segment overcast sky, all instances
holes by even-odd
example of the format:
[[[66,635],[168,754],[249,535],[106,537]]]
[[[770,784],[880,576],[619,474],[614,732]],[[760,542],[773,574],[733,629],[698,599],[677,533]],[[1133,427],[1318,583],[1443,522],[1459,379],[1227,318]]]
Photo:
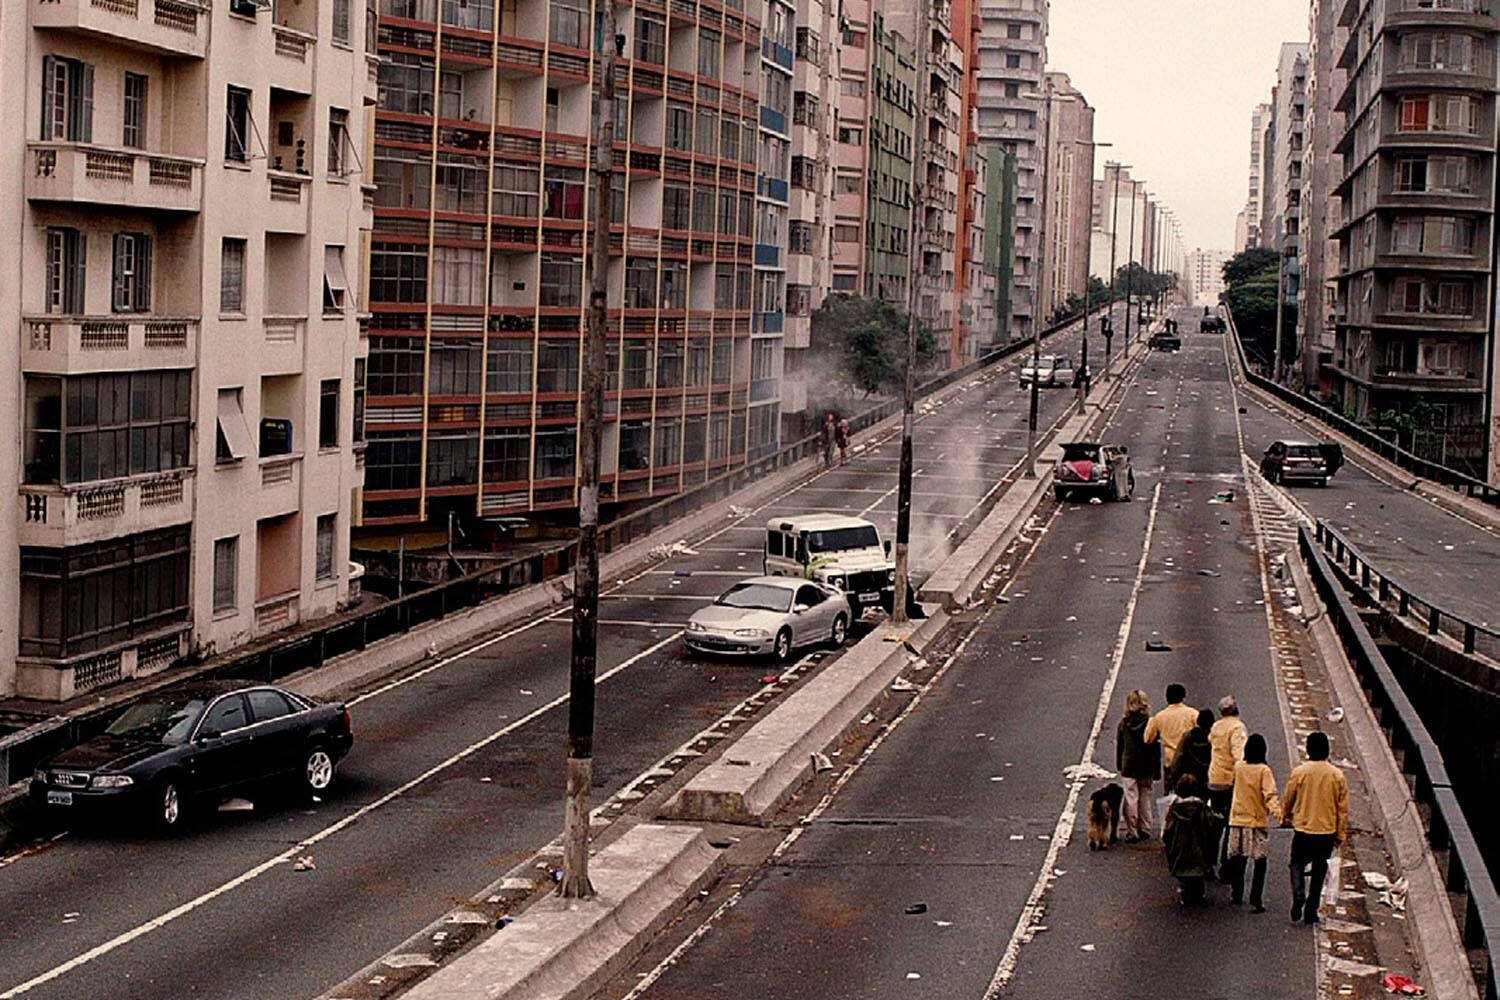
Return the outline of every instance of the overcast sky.
[[[1255,104],[1269,100],[1280,43],[1307,40],[1309,0],[1051,0],[1049,70],[1066,72],[1096,110],[1095,140],[1114,142],[1113,148],[1099,150],[1099,164],[1107,157],[1127,163],[1182,223],[1188,248],[1232,249],[1236,214],[1247,198],[1250,114]]]

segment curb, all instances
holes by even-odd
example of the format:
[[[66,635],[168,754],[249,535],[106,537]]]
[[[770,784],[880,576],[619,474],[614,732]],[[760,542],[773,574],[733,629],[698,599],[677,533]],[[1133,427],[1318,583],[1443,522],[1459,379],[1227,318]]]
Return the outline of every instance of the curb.
[[[1454,1000],[1479,1000],[1468,957],[1447,899],[1447,888],[1428,844],[1426,831],[1406,780],[1396,762],[1313,583],[1297,554],[1289,552],[1286,562],[1302,605],[1319,611],[1306,626],[1325,665],[1338,704],[1344,706],[1347,733],[1357,752],[1395,868],[1413,883],[1407,897],[1409,928],[1430,996]]]
[[[683,902],[715,876],[724,865],[724,853],[710,846],[703,830],[697,827],[641,824],[598,852],[590,861],[590,876],[598,895],[588,900],[564,900],[551,895],[524,910],[514,921],[403,994],[411,1000],[472,1000],[477,997],[535,1000],[590,994],[634,960]]]

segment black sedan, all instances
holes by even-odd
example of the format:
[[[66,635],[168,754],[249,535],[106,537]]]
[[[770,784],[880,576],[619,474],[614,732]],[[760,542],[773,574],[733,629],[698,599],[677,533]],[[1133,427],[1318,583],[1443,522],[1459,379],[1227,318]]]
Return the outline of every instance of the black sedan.
[[[275,686],[237,682],[199,682],[145,697],[129,706],[98,735],[49,759],[36,770],[29,789],[34,803],[64,815],[81,817],[131,812],[164,833],[178,827],[190,807],[215,804],[238,794],[282,782],[309,796],[323,794],[331,785],[337,763],[350,749],[353,739],[349,713],[343,703],[320,703]]]

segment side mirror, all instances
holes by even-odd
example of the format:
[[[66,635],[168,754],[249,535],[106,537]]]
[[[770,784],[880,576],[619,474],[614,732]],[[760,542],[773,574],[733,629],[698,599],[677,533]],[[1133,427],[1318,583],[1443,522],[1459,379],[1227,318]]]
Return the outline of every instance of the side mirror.
[[[890,557],[892,553],[892,542],[888,540],[883,541],[883,550],[886,556]]]
[[[802,614],[809,610],[809,605],[799,603],[794,605],[792,610],[794,614]]]

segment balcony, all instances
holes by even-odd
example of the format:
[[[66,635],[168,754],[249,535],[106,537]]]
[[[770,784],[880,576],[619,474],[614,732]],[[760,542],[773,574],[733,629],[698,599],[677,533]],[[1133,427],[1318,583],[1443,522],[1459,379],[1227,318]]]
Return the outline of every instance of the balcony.
[[[275,57],[275,82],[277,87],[300,94],[310,95],[313,91],[313,50],[317,40],[316,36],[282,25],[272,25]]]
[[[208,5],[197,0],[33,0],[32,26],[37,28],[71,30],[164,55],[200,59],[206,54],[208,28],[207,21]]]
[[[97,317],[69,316],[31,316],[21,322],[21,370],[35,374],[66,374],[139,369],[196,368],[199,322],[197,317],[179,318],[121,315]]]
[[[258,518],[270,518],[297,513],[300,508],[300,485],[302,457],[299,453],[263,457],[259,461],[261,492],[256,512]]]
[[[1384,26],[1390,28],[1417,26],[1428,27],[1444,26],[1476,28],[1486,30],[1493,30],[1493,6],[1485,0],[1391,0],[1387,8]]]
[[[272,169],[267,171],[268,181],[268,201],[265,208],[264,221],[268,232],[303,235],[308,232],[308,208],[306,203],[310,184],[310,175]]]
[[[193,477],[188,469],[125,479],[74,485],[27,485],[20,488],[21,515],[18,534],[20,545],[58,548],[91,543],[191,522],[193,515]]]
[[[303,352],[306,336],[307,316],[266,316],[263,320],[263,347],[261,370],[263,375],[283,375],[300,373],[304,367]]]
[[[35,142],[27,144],[32,166],[25,179],[25,194],[29,200],[94,205],[110,205],[167,212],[197,213],[201,208],[202,160],[75,143]]]

